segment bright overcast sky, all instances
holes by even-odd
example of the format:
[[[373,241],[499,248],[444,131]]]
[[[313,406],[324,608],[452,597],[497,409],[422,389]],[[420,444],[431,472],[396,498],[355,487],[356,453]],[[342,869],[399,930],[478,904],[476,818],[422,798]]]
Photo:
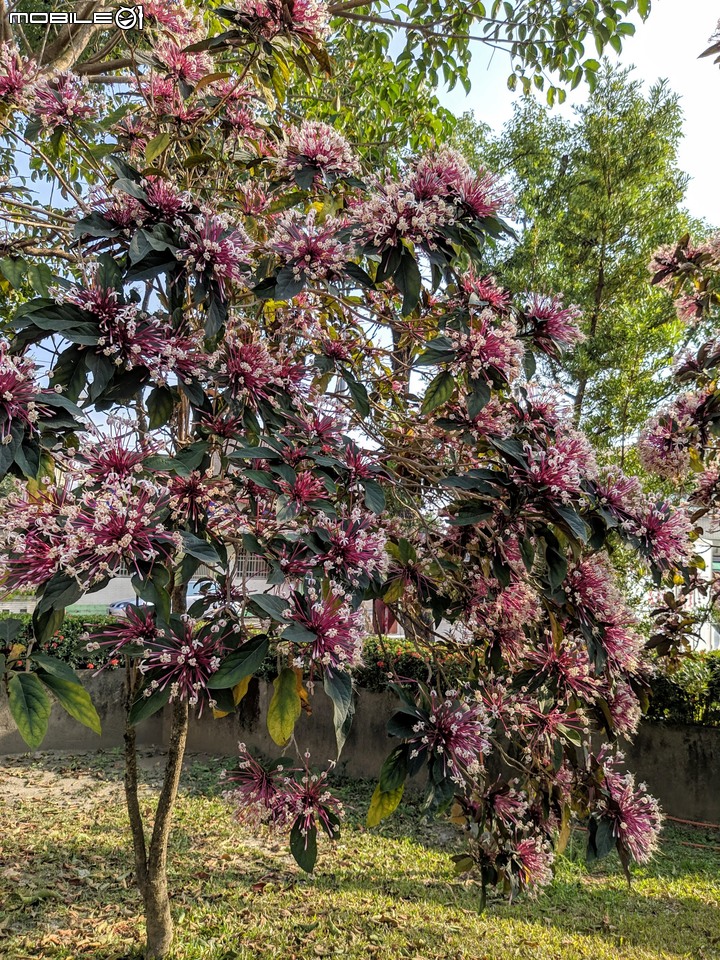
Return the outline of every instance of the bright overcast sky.
[[[684,118],[684,139],[679,152],[679,165],[691,178],[687,193],[687,206],[693,215],[720,227],[720,130],[716,121],[720,100],[720,66],[713,64],[713,58],[698,59],[699,54],[705,49],[720,17],[720,3],[716,0],[653,0],[651,14],[646,23],[639,23],[635,36],[627,39],[621,56],[612,58],[627,66],[635,64],[636,75],[648,85],[665,77],[674,91],[680,95]],[[477,119],[487,123],[497,131],[511,115],[515,96],[506,88],[506,79],[509,72],[507,59],[478,45],[471,67],[472,88],[468,97],[460,87],[449,93],[441,94],[442,102],[456,114],[472,109]],[[582,102],[585,95],[581,87],[569,94],[561,113],[570,113],[572,104]],[[595,56],[594,47],[587,56]]]

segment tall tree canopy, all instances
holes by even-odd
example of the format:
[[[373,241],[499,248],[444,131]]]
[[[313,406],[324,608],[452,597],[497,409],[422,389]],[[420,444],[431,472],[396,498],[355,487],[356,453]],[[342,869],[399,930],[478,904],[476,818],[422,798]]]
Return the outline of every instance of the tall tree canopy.
[[[575,121],[555,116],[533,99],[522,100],[500,137],[491,141],[487,129],[475,129],[467,117],[456,130],[455,139],[467,155],[482,149],[496,170],[504,172],[512,185],[519,242],[506,251],[499,250],[497,265],[506,281],[517,289],[546,290],[562,295],[566,306],[576,305],[582,310],[585,341],[548,368],[551,375],[560,379],[573,405],[575,422],[584,426],[598,447],[617,447],[622,459],[640,426],[672,387],[663,373],[684,333],[667,299],[649,284],[648,264],[653,251],[665,238],[685,232],[690,220],[682,205],[687,178],[676,163],[682,116],[677,98],[662,81],[645,93],[629,70],[612,69],[605,63],[587,103],[577,108]]]
[[[546,88],[550,100],[565,98],[565,89],[586,80],[592,84],[599,65],[597,57],[609,47],[619,52],[625,39],[635,33],[635,23],[649,15],[651,0],[588,0],[582,3],[565,0],[472,0],[419,0],[405,4],[345,0],[328,6],[330,29],[325,52],[315,43],[307,60],[286,64],[293,77],[284,76],[283,101],[289,88],[288,105],[295,104],[302,113],[324,118],[353,133],[358,143],[385,153],[405,148],[418,149],[452,125],[452,116],[441,108],[435,93],[439,83],[469,87],[468,68],[473,48],[486,46],[507,57],[510,86]],[[142,35],[131,36],[131,55],[123,31],[101,25],[83,24],[50,27],[11,22],[8,5],[0,3],[0,36],[6,40],[16,37],[26,52],[35,55],[43,68],[62,69],[72,68],[95,83],[104,84],[131,68],[145,45]],[[291,21],[295,4],[305,7],[305,0],[265,0],[244,5],[248,16],[261,19],[268,8]],[[103,0],[89,0],[83,3],[52,4],[52,10],[75,12],[79,20],[91,20],[95,12],[113,9]],[[146,21],[171,16],[180,6],[164,0],[152,0],[144,5]],[[207,19],[217,27],[226,7],[216,0],[201,7]],[[24,0],[12,6],[12,13],[37,11],[37,4]]]

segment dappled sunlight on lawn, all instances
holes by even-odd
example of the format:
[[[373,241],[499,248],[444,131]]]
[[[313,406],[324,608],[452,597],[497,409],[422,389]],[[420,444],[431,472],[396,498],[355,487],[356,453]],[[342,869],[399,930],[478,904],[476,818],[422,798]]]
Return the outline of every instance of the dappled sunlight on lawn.
[[[589,874],[581,860],[581,837],[574,838],[569,857],[561,859],[553,885],[535,899],[523,898],[511,904],[495,897],[481,914],[478,883],[453,876],[449,856],[462,838],[446,824],[423,822],[412,802],[382,828],[383,842],[360,822],[370,794],[368,784],[344,782],[341,787],[349,809],[349,823],[335,849],[323,843],[315,876],[305,876],[289,856],[284,838],[238,825],[215,787],[220,761],[191,757],[178,811],[171,850],[170,875],[174,912],[178,922],[177,960],[249,960],[257,957],[296,960],[323,957],[435,960],[530,960],[713,960],[720,957],[720,871],[714,851],[683,846],[682,839],[708,843],[705,835],[670,832],[651,866],[638,871],[630,889],[612,858]],[[5,784],[15,782],[17,796],[4,789],[0,813],[1,957],[63,960],[79,957],[107,960],[138,957],[142,933],[140,902],[134,887],[117,755],[83,758],[14,759],[0,765]],[[156,781],[151,757],[144,762],[147,794]],[[43,784],[44,799],[21,792],[34,782]],[[68,798],[64,788],[73,780],[81,785],[80,794]]]

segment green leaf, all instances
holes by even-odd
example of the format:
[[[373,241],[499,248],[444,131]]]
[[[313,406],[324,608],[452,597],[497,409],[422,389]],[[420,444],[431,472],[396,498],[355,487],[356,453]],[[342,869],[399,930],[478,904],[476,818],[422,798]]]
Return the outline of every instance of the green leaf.
[[[44,643],[52,638],[62,625],[65,613],[64,609],[62,608],[56,610],[52,609],[41,613],[37,608],[33,611],[32,618],[32,628],[35,639],[40,643]]]
[[[354,713],[353,688],[352,677],[345,671],[335,670],[331,667],[326,667],[324,674],[324,690],[333,702],[333,716],[337,747],[339,757],[348,736]]]
[[[51,709],[51,702],[40,681],[34,673],[13,673],[8,684],[8,695],[9,707],[20,734],[31,749],[36,749],[42,741],[47,730]]]
[[[309,873],[313,871],[317,858],[317,827],[313,824],[303,833],[304,818],[300,815],[295,821],[292,828],[290,838],[290,849],[295,860],[304,871]]]
[[[437,375],[429,385],[423,399],[421,410],[422,414],[427,414],[433,411],[448,401],[453,395],[455,388],[455,379],[453,375],[450,371],[443,371]]]
[[[386,504],[385,494],[381,486],[377,481],[368,479],[361,482],[365,493],[365,503],[366,507],[376,514],[380,514],[384,511]]]
[[[389,792],[395,789],[405,782],[408,772],[408,758],[409,748],[405,743],[394,748],[384,762],[380,772],[379,785],[383,792]]]
[[[274,742],[281,746],[287,744],[293,733],[295,725],[301,714],[301,701],[297,685],[297,676],[294,670],[286,667],[280,673],[274,682],[274,693],[268,708],[267,719],[268,731]]]
[[[493,510],[491,506],[483,503],[465,503],[460,508],[449,520],[449,524],[460,526],[477,524],[487,519],[493,515]]]
[[[42,683],[50,690],[69,715],[98,734],[101,735],[101,725],[99,717],[88,692],[77,679],[70,680],[42,670],[37,674]]]
[[[289,300],[298,295],[304,287],[306,282],[304,274],[301,273],[299,277],[296,277],[291,266],[285,266],[278,273],[273,297],[277,300]]]
[[[191,556],[207,564],[216,564],[220,562],[220,558],[215,548],[208,542],[187,531],[181,532],[184,551]]]
[[[83,589],[76,580],[62,573],[56,573],[47,584],[36,609],[41,614],[51,610],[61,610],[80,599],[83,594]]]
[[[289,606],[288,601],[284,598],[275,595],[263,593],[264,594],[253,594],[248,598],[248,602],[275,621],[283,622],[286,618]]]
[[[10,284],[16,290],[20,290],[26,280],[27,274],[27,262],[21,258],[12,257],[14,258],[6,258],[0,261],[0,271]]]
[[[148,164],[150,164],[167,149],[171,141],[171,137],[169,132],[162,132],[147,143],[145,150],[145,158]]]
[[[395,283],[403,295],[402,316],[406,316],[414,310],[419,300],[422,284],[422,280],[417,262],[407,248],[403,248],[401,259],[394,276]]]
[[[587,524],[579,515],[576,511],[569,507],[558,505],[554,505],[552,509],[572,535],[583,544],[587,542],[590,533],[590,529]]]
[[[385,818],[392,814],[399,804],[402,798],[404,791],[404,782],[393,790],[386,791],[382,790],[379,783],[376,787],[371,800],[366,820],[367,827],[375,827]]]
[[[454,874],[459,875],[471,871],[475,866],[475,862],[471,857],[466,854],[461,854],[451,857],[453,864],[453,870]]]
[[[40,653],[33,652],[30,657],[30,660],[45,672],[53,676],[71,683],[82,685],[74,669],[67,663],[49,655]]]
[[[306,643],[316,641],[317,635],[300,624],[293,622],[284,629],[281,636],[283,640],[287,640],[298,643]]]
[[[472,420],[479,415],[490,400],[491,394],[490,388],[488,384],[485,380],[477,379],[470,380],[471,390],[468,396],[467,403],[468,415]]]
[[[174,408],[174,393],[170,388],[163,386],[158,386],[151,391],[147,399],[148,421],[150,429],[156,429],[166,424],[171,418]]]
[[[169,683],[164,689],[156,690],[148,696],[144,696],[143,692],[141,691],[131,707],[128,717],[128,723],[132,726],[136,725],[143,720],[153,715],[159,711],[169,702],[171,691],[171,686]]]
[[[5,645],[11,645],[20,632],[23,626],[22,621],[16,619],[11,618],[4,620],[0,620],[0,641],[3,641]]]
[[[342,374],[351,396],[355,408],[361,417],[364,418],[368,416],[370,412],[370,407],[367,389],[347,369],[343,368]]]
[[[233,688],[245,678],[256,672],[262,664],[269,651],[269,640],[266,634],[258,634],[237,650],[230,654],[224,659],[219,668],[209,679],[207,685],[209,689],[218,689]]]
[[[616,846],[616,839],[613,832],[613,822],[606,819],[599,819],[592,817],[588,824],[588,843],[586,853],[586,858],[589,863],[603,858],[609,854]]]
[[[545,554],[546,558],[548,573],[548,581],[552,591],[561,585],[564,580],[567,573],[567,560],[562,554],[553,547],[548,547]]]

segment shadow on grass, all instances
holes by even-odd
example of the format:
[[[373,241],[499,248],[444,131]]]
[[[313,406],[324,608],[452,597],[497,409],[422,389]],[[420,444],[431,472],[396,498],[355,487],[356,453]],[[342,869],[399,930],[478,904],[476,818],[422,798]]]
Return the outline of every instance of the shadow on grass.
[[[259,902],[273,924],[293,924],[278,917],[281,906],[291,917],[312,901],[320,915],[327,909],[338,929],[358,923],[357,902],[373,903],[372,909],[402,918],[410,908],[421,906],[420,914],[406,927],[400,918],[396,938],[439,938],[447,911],[452,911],[452,921],[491,927],[502,922],[510,939],[531,925],[539,936],[564,934],[601,939],[610,944],[638,947],[657,954],[687,956],[689,943],[707,943],[707,951],[692,956],[720,957],[720,912],[718,906],[692,894],[675,895],[656,883],[649,873],[630,889],[616,874],[558,879],[535,900],[527,899],[511,904],[494,900],[481,916],[477,886],[448,878],[436,879],[420,866],[410,871],[401,857],[385,861],[377,870],[372,863],[339,861],[332,870],[329,858],[323,858],[320,873],[309,879],[290,866],[285,853],[249,848],[240,836],[234,857],[226,859],[209,843],[199,846],[189,830],[181,825],[175,830],[170,857],[174,909],[210,925],[214,915],[219,926],[237,922],[237,937],[243,924],[232,917]],[[23,887],[7,886],[1,895],[7,931],[34,940],[53,928],[78,929],[78,938],[100,918],[133,914],[135,925],[142,906],[134,885],[128,840],[121,823],[115,821],[109,829],[100,822],[85,825],[85,842],[47,843],[39,831],[30,841],[16,843],[17,864],[25,863]]]

